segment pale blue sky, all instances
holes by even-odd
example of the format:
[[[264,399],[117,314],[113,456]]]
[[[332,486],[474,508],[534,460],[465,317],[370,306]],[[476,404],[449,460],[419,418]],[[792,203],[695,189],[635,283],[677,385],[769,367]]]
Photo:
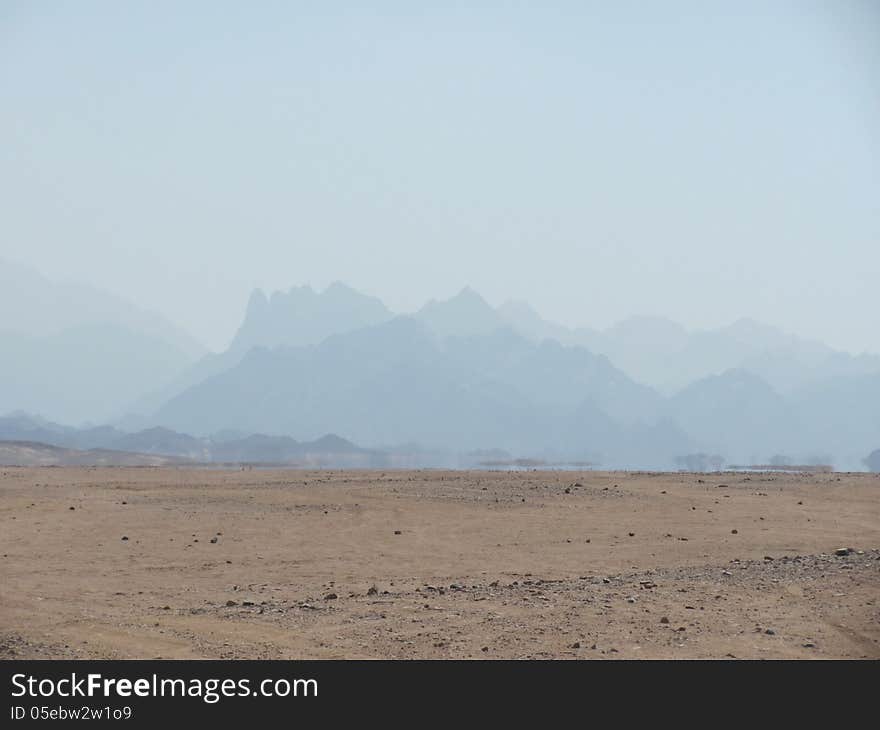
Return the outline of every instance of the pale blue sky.
[[[496,304],[509,297],[529,300],[544,316],[572,325],[604,326],[633,313],[663,314],[694,327],[716,326],[746,315],[855,351],[880,351],[880,9],[876,2],[506,3],[477,4],[353,3],[4,2],[0,7],[0,256],[30,264],[48,275],[91,282],[169,315],[215,349],[224,346],[238,322],[250,289],[345,281],[404,312],[470,284]]]

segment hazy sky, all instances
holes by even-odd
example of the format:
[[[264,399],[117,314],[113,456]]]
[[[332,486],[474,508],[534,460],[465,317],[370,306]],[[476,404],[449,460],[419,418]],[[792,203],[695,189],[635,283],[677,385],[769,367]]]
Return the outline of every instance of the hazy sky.
[[[429,3],[354,3],[2,2],[0,18],[0,256],[29,264],[52,277],[88,281],[169,315],[215,349],[225,345],[239,321],[249,290],[344,281],[405,312],[470,284],[496,305],[507,298],[527,299],[549,319],[598,327],[635,313],[664,314],[694,327],[715,326],[747,315],[852,350],[880,350],[880,4],[829,0],[824,2],[463,3],[433,10]]]

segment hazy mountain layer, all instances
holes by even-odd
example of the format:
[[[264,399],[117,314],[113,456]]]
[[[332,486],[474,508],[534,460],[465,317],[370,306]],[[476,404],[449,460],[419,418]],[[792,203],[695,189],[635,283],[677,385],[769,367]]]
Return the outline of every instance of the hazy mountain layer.
[[[118,416],[121,408],[163,385],[207,351],[194,339],[157,314],[143,311],[119,297],[84,285],[52,282],[29,269],[0,260],[0,412],[21,408],[70,422],[99,421]]]
[[[144,310],[118,296],[87,285],[71,282],[54,282],[30,268],[0,258],[0,310],[3,314],[0,330],[40,337],[56,335],[70,329],[96,325],[114,325],[164,342],[184,354],[188,360],[194,360],[206,354],[206,348],[188,333],[157,313]]]
[[[0,332],[0,412],[20,409],[43,414],[68,422],[103,421],[117,416],[120,408],[173,378],[192,361],[190,357],[168,341],[116,324],[93,324],[74,327],[52,335],[34,336],[12,332]]]
[[[394,316],[379,299],[366,296],[336,281],[320,294],[308,286],[290,288],[289,292],[276,292],[268,297],[260,290],[255,290],[250,297],[244,319],[229,348],[230,352],[242,354],[257,346],[270,347],[318,344],[329,336],[381,323],[390,319]]]
[[[686,436],[669,424],[657,425],[659,396],[618,372],[607,360],[579,348],[566,348],[554,343],[536,345],[508,331],[486,336],[440,338],[415,318],[401,317],[381,325],[331,337],[317,346],[252,350],[236,367],[187,390],[156,413],[156,420],[187,432],[206,433],[228,428],[291,434],[296,437],[334,429],[357,442],[371,445],[414,441],[435,447],[458,450],[497,447],[521,454],[544,454],[593,459],[608,463],[621,459],[647,464],[652,459],[668,458],[689,444]],[[646,417],[638,424],[639,403]]]
[[[498,309],[508,326],[535,340],[550,338],[566,344],[579,344],[594,352],[604,354],[618,367],[634,379],[668,394],[674,393],[696,380],[732,369],[744,369],[760,376],[781,393],[791,392],[810,383],[841,375],[858,375],[880,372],[880,356],[869,354],[853,355],[835,350],[821,343],[789,335],[778,329],[745,319],[715,330],[690,331],[663,317],[631,317],[603,331],[584,328],[570,329],[546,321],[525,303],[517,302],[504,304]]]
[[[158,426],[131,434],[109,426],[77,428],[62,425],[22,413],[14,413],[0,418],[0,447],[5,448],[9,463],[30,464],[41,458],[56,459],[58,463],[136,463],[129,458],[136,454],[141,457],[158,456],[174,457],[189,462],[218,462],[353,466],[382,466],[388,462],[385,454],[360,448],[345,439],[329,434],[313,441],[299,442],[287,436],[252,434],[229,438],[219,434],[212,438],[199,438]]]
[[[660,317],[633,317],[603,331],[569,328],[546,321],[522,301],[494,308],[469,287],[444,302],[432,300],[411,316],[395,317],[382,302],[337,283],[320,292],[302,286],[268,296],[255,290],[228,350],[193,359],[204,351],[167,322],[89,287],[53,284],[26,269],[0,265],[0,299],[6,307],[8,330],[0,340],[0,412],[23,408],[69,422],[106,421],[126,411],[125,431],[104,427],[59,433],[54,425],[23,438],[77,448],[109,448],[215,459],[221,442],[232,460],[252,453],[292,460],[303,442],[333,431],[367,446],[416,444],[416,452],[456,453],[500,449],[515,457],[587,460],[622,466],[669,467],[677,457],[696,451],[739,463],[767,462],[770,458],[829,462],[856,469],[880,441],[880,356],[853,356],[745,319],[715,330],[693,332]],[[204,436],[221,431],[237,435],[211,441]]]
[[[142,416],[152,414],[166,402],[189,388],[236,366],[251,348],[317,344],[332,335],[344,333],[389,320],[394,316],[380,300],[363,295],[344,285],[336,282],[320,293],[307,286],[291,288],[288,292],[276,292],[268,297],[259,289],[252,292],[242,321],[228,349],[218,354],[211,353],[184,369],[160,388],[135,401],[127,403],[126,412],[140,415],[127,419],[126,423],[135,427],[151,423],[150,419]]]

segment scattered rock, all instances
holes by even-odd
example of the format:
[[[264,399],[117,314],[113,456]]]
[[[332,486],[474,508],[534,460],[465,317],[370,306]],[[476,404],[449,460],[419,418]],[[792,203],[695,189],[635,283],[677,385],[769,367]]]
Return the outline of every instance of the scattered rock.
[[[338,599],[338,595],[332,592],[325,595],[324,598],[325,601],[334,600]]]
[[[660,623],[663,624],[669,624],[669,620],[668,617],[664,616],[660,618]]]
[[[731,532],[731,534],[738,534],[738,530],[736,529],[732,529]]]
[[[582,647],[581,646],[580,642],[577,641],[572,644],[571,643],[571,648],[574,649],[579,649]]]
[[[227,600],[225,605],[228,607],[232,607],[237,605],[236,601],[232,600]]]

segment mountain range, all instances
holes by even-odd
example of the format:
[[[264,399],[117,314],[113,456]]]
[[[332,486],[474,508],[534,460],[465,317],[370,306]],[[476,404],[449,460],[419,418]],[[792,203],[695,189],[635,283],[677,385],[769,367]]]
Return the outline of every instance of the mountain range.
[[[104,421],[118,416],[121,407],[156,390],[206,354],[206,349],[192,337],[159,315],[139,309],[122,298],[86,285],[52,282],[29,268],[0,260],[0,398],[0,412],[22,409],[68,422]]]
[[[235,433],[243,440],[262,433],[260,447],[272,452],[270,438],[290,439],[301,445],[330,432],[367,448],[393,453],[407,443],[427,452],[457,453],[496,449],[518,457],[589,461],[608,467],[672,469],[683,454],[714,453],[730,464],[767,463],[773,458],[859,469],[865,456],[880,445],[880,356],[848,354],[746,319],[715,330],[691,331],[660,317],[633,317],[605,330],[569,328],[544,320],[528,304],[513,301],[494,308],[469,287],[450,299],[429,302],[412,314],[396,315],[379,300],[337,282],[320,293],[306,286],[268,295],[258,290],[251,295],[240,326],[227,351],[207,354],[168,324],[117,305],[115,316],[102,319],[99,306],[71,307],[62,324],[45,314],[32,316],[33,330],[5,338],[0,410],[21,409],[68,421],[103,420],[121,434],[189,434],[191,455],[211,445],[211,458],[218,458],[216,433]],[[52,307],[45,280],[38,279],[32,307]],[[122,437],[101,441],[99,447],[136,450]],[[250,453],[242,445],[228,448],[229,456]],[[86,449],[88,438],[84,442],[58,444]]]
[[[361,448],[331,433],[311,442],[299,442],[289,437],[231,432],[219,432],[208,438],[200,438],[161,427],[154,427],[135,432],[127,432],[112,426],[78,428],[65,426],[23,413],[16,412],[0,418],[0,448],[5,449],[5,454],[0,463],[25,465],[47,459],[55,463],[80,464],[159,464],[164,463],[191,464],[214,463],[291,464],[306,466],[363,467],[388,465],[388,456],[381,452]],[[153,457],[169,457],[172,461],[156,461]]]

